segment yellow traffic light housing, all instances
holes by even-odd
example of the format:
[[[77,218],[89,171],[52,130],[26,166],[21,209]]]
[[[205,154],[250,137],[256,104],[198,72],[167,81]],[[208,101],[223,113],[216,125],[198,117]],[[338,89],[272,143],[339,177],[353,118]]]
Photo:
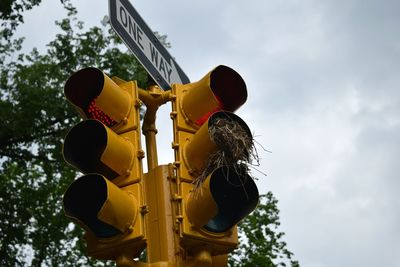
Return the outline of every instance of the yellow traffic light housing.
[[[111,79],[97,68],[88,68],[78,71],[69,78],[65,86],[65,96],[76,108],[84,119],[69,131],[65,139],[63,153],[65,160],[84,174],[70,185],[62,199],[66,215],[85,230],[88,255],[100,259],[114,259],[119,266],[226,266],[227,254],[237,247],[238,239],[236,224],[256,207],[259,198],[257,186],[248,172],[248,164],[252,155],[253,137],[247,124],[233,112],[246,102],[247,96],[246,84],[237,72],[227,66],[218,66],[199,81],[191,84],[173,84],[171,91],[162,91],[154,86],[145,91],[137,87],[136,82],[126,82],[117,78]],[[171,118],[173,119],[174,135],[173,147],[176,161],[168,166],[158,166],[155,138],[155,118],[158,107],[168,101],[172,102]],[[142,99],[147,108],[143,126],[147,147],[149,173],[143,174],[141,161],[144,156],[140,142],[140,128],[139,109]],[[133,261],[147,247],[148,264]]]
[[[85,174],[73,182],[67,190],[63,199],[64,210],[67,216],[85,229],[88,254],[99,259],[115,259],[122,255],[130,258],[137,257],[146,246],[144,218],[144,201],[142,181],[142,165],[141,160],[144,154],[141,148],[140,140],[139,107],[138,88],[135,82],[116,83],[101,71],[95,68],[85,68],[73,74],[66,82],[64,90],[67,98],[76,108],[84,119],[70,130],[66,136],[63,148],[63,154],[66,161]]]
[[[247,92],[245,83],[239,74],[231,68],[224,66],[218,66],[198,82],[183,85],[175,84],[172,89],[173,96],[171,117],[174,125],[174,141],[172,146],[175,150],[175,164],[177,179],[177,187],[175,193],[175,221],[181,243],[189,257],[198,255],[199,251],[207,251],[211,255],[222,255],[230,252],[237,246],[238,241],[236,224],[257,206],[259,195],[257,187],[253,179],[248,175],[248,168],[244,162],[249,160],[250,154],[248,146],[252,146],[253,137],[250,130],[244,121],[232,112],[238,109],[247,99]],[[222,141],[213,129],[221,123],[228,125],[235,125],[238,131],[228,132]],[[236,151],[240,156],[232,156],[230,151],[226,151],[223,144],[236,143]],[[236,137],[239,132],[249,142],[244,143]],[[212,162],[219,151],[222,156],[216,162]]]
[[[98,259],[111,260],[116,260],[118,256],[123,255],[132,259],[138,256],[145,247],[144,232],[145,230],[141,210],[142,189],[139,183],[119,188],[100,174],[89,174],[79,178],[72,183],[64,195],[63,201],[65,214],[87,231],[85,237],[87,244],[87,249],[88,255]]]

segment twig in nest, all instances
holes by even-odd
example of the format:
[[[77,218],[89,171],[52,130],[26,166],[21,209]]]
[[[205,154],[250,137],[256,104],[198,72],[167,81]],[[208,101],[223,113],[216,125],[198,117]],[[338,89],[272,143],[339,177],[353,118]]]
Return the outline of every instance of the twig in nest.
[[[209,133],[211,140],[217,145],[217,150],[209,156],[204,169],[194,182],[195,183],[194,190],[199,189],[208,176],[216,169],[223,166],[233,166],[238,174],[246,176],[249,171],[249,165],[252,165],[252,161],[255,160],[258,164],[258,156],[254,146],[254,141],[252,135],[243,128],[239,122],[231,118],[225,117],[220,117],[213,119],[209,126]]]

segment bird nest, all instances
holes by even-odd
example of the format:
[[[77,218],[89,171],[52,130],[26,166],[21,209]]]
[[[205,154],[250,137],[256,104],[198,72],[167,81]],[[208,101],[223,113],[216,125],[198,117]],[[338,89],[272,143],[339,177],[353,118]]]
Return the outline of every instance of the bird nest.
[[[200,189],[202,184],[213,171],[222,166],[232,166],[237,173],[242,177],[248,177],[249,171],[249,167],[255,159],[258,163],[258,156],[255,149],[253,137],[251,133],[249,132],[236,120],[231,119],[227,117],[217,117],[209,125],[209,133],[210,139],[214,142],[217,147],[217,150],[209,156],[206,162],[205,167],[198,177],[194,180],[194,190]]]

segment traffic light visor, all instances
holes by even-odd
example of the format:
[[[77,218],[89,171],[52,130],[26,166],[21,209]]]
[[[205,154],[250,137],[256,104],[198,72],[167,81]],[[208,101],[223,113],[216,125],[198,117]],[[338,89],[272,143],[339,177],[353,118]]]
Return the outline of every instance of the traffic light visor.
[[[110,238],[121,234],[127,231],[129,227],[134,221],[137,207],[134,198],[100,175],[96,174],[90,174],[81,177],[74,181],[67,190],[63,198],[63,204],[66,215],[76,221],[87,230],[90,230],[97,238]]]
[[[216,97],[221,103],[223,109],[232,112],[238,109],[247,99],[247,92],[246,85],[240,74],[231,68],[223,65],[221,65],[212,70],[210,76],[210,87],[212,91]]]
[[[186,208],[190,221],[198,227],[202,227],[211,232],[218,233],[225,232],[254,210],[258,202],[259,196],[257,187],[253,179],[248,175],[246,170],[238,165],[233,166],[224,166],[217,169],[203,182],[202,187],[192,191],[189,197]]]
[[[94,119],[98,119],[108,126],[111,127],[123,120],[127,118],[131,105],[131,98],[129,94],[122,89],[100,70],[96,68],[85,68],[74,73],[67,81],[64,88],[64,92],[66,97],[71,103],[75,105],[84,118]]]
[[[84,173],[99,173],[111,180],[128,173],[134,163],[134,158],[135,154],[133,145],[128,141],[121,137],[97,120],[84,120],[70,130],[65,139],[63,147],[63,152],[65,160],[73,166],[77,168]]]
[[[245,103],[247,99],[247,90],[245,82],[239,74],[234,70],[226,66],[220,65],[210,72],[200,80],[194,83],[183,85],[185,92],[180,104],[180,107],[184,115],[188,120],[197,125],[202,125],[208,118],[212,114],[217,111],[223,110],[232,112],[238,109],[241,105]]]
[[[253,179],[248,175],[246,171],[239,166],[225,166],[219,168],[212,173],[210,179],[210,191],[218,207],[218,214],[210,220],[204,227],[206,229],[212,232],[223,232],[229,229],[254,210],[258,203],[259,195],[257,187]]]

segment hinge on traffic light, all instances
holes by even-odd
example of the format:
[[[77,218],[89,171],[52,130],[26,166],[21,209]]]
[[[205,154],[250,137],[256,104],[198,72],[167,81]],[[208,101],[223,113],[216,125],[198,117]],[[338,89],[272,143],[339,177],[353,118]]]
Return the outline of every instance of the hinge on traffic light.
[[[174,194],[173,199],[174,201],[181,202],[183,198],[182,199],[182,195]]]
[[[149,209],[147,205],[144,205],[140,206],[140,213],[143,215],[147,214],[149,211]]]

